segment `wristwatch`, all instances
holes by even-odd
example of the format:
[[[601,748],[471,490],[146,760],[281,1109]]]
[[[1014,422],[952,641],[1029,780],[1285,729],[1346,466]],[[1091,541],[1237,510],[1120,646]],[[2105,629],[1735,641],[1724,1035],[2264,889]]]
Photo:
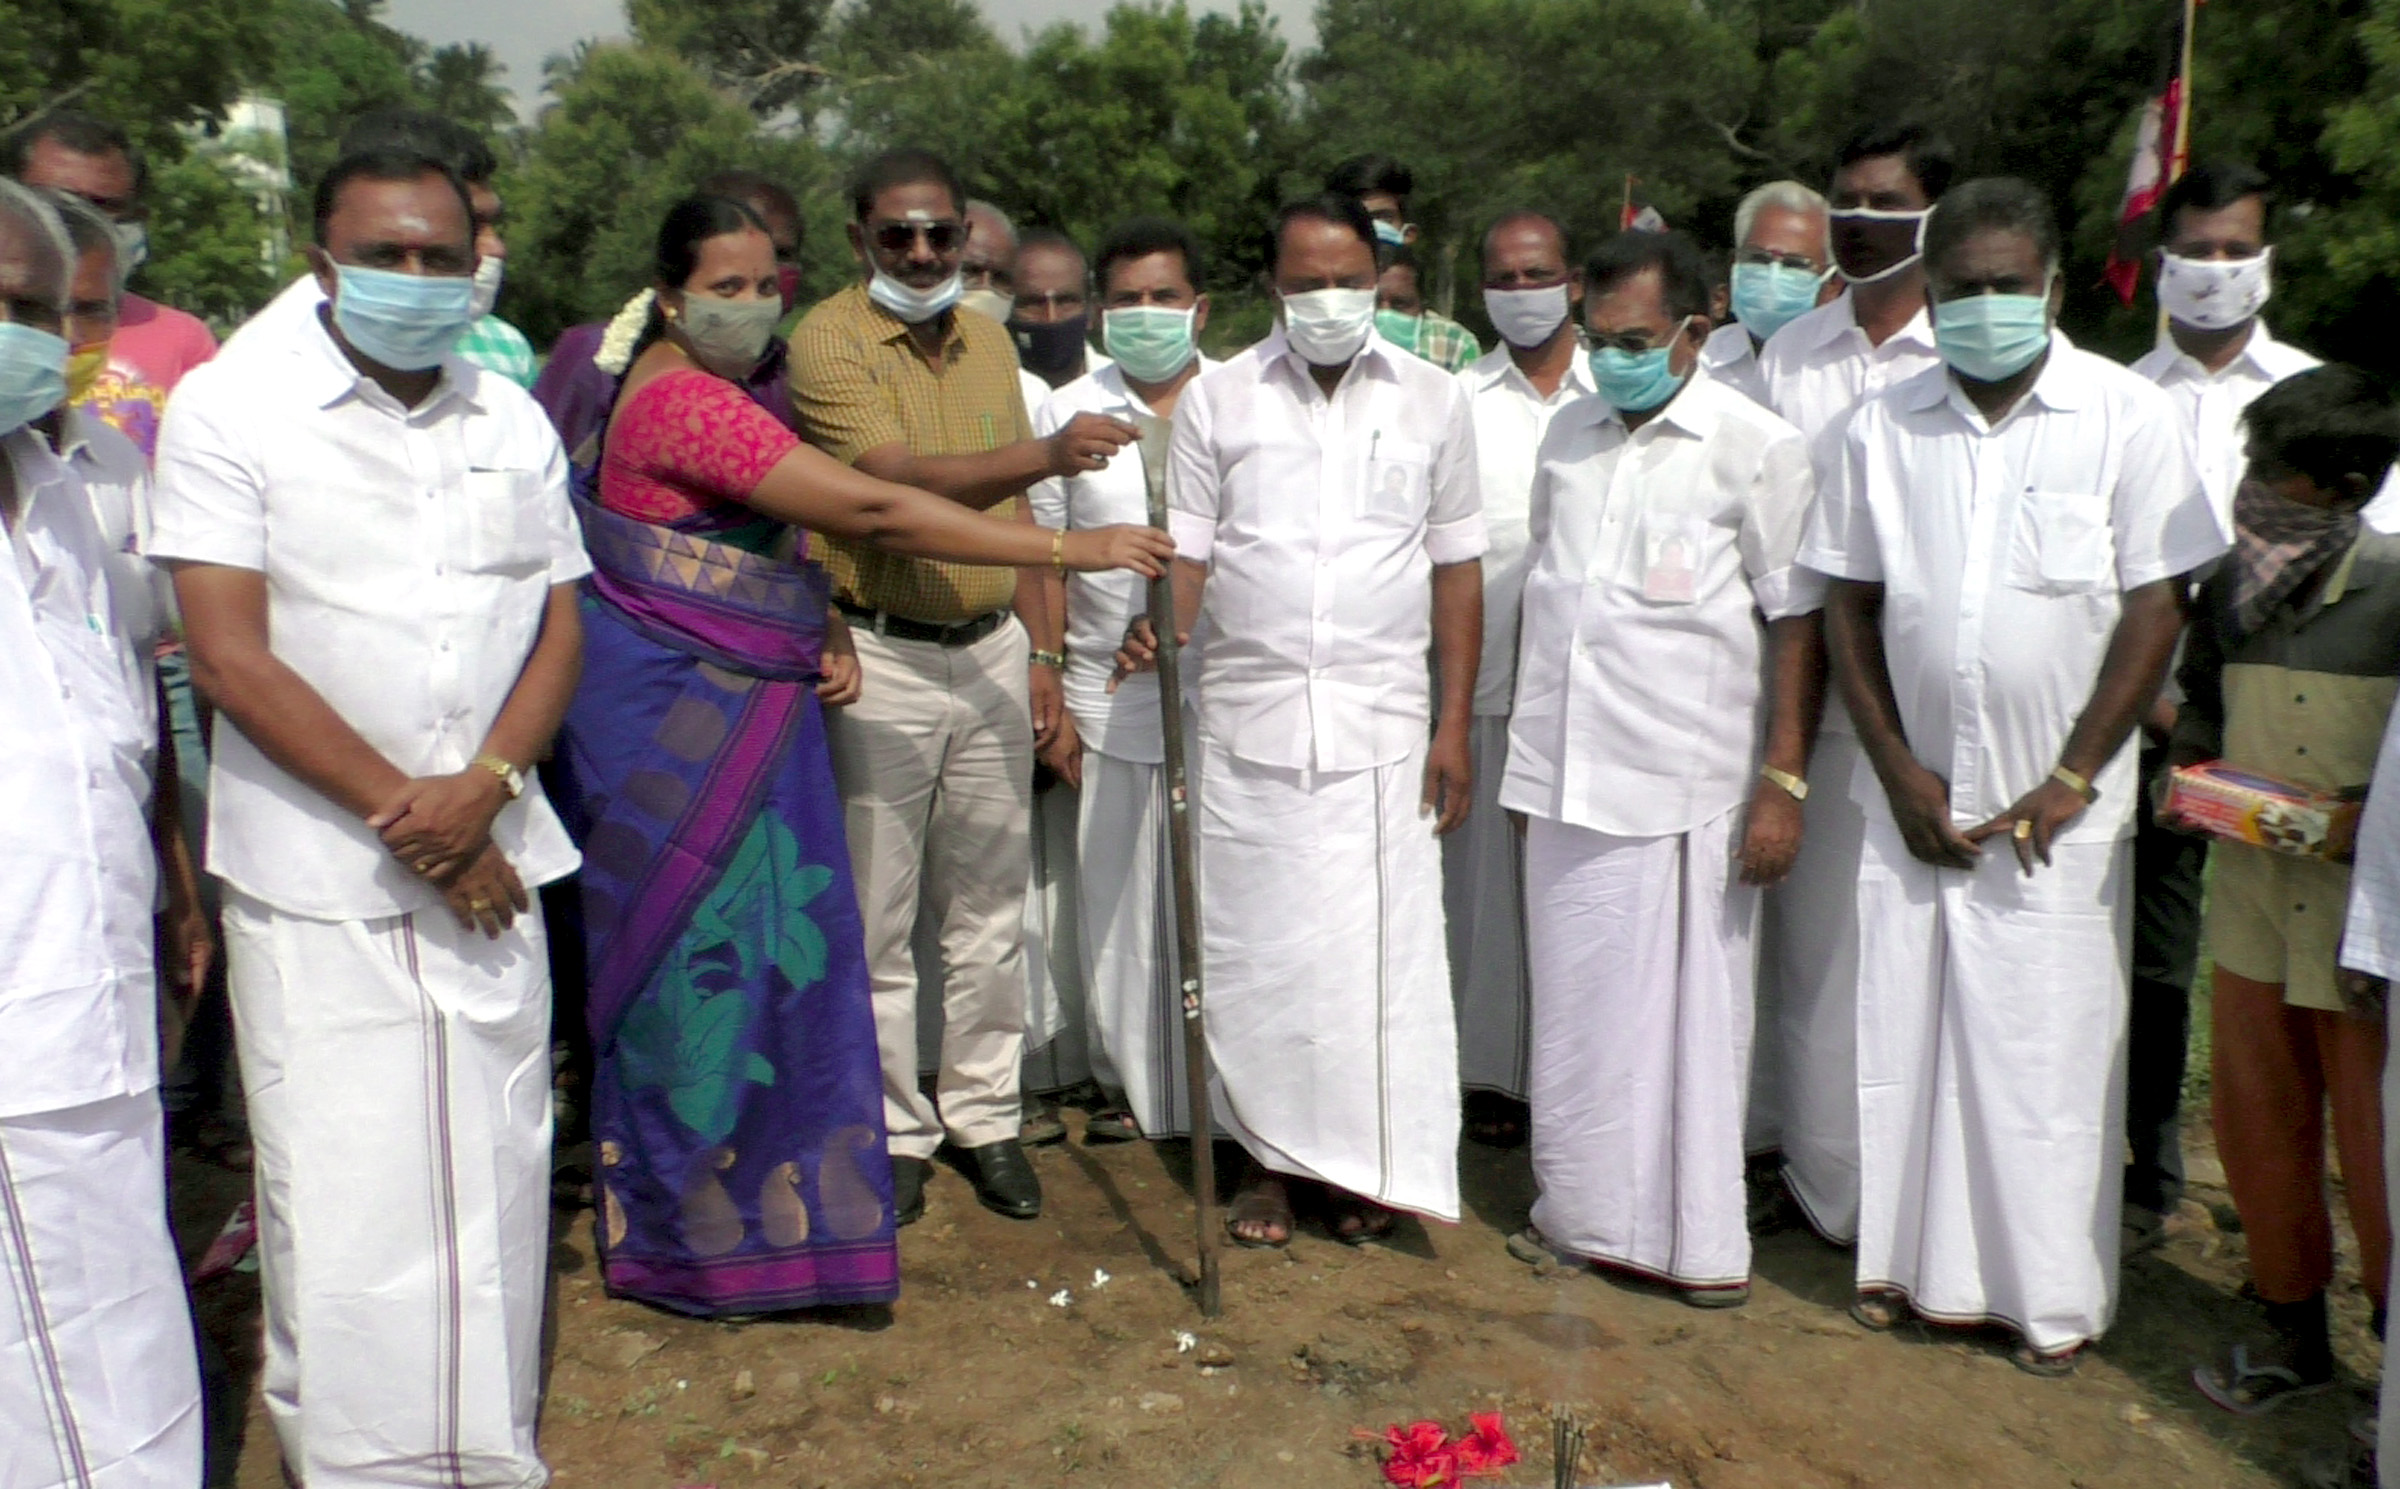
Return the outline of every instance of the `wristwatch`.
[[[472,760],[471,765],[489,771],[500,779],[510,799],[514,800],[522,796],[525,786],[525,779],[522,771],[504,759],[488,753],[478,755]]]
[[[1067,655],[1062,651],[1036,650],[1030,653],[1031,665],[1044,666],[1057,670],[1063,670],[1067,663]]]
[[[2054,768],[2050,778],[2069,787],[2089,803],[2097,801],[2099,794],[2092,782],[2085,776],[2062,764]]]
[[[1762,778],[1781,788],[1796,801],[1804,802],[1809,794],[1809,786],[1805,779],[1771,765],[1762,765],[1759,773]]]

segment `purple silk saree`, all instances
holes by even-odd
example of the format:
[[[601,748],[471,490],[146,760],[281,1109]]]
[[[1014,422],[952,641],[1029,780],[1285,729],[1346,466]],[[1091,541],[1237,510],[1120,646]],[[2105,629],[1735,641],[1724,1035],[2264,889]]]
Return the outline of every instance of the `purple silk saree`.
[[[588,1015],[598,1060],[592,1112],[601,1251],[609,1290],[697,1316],[888,1300],[898,1293],[897,1257],[877,1051],[861,925],[820,707],[814,693],[826,605],[826,581],[817,565],[777,562],[729,542],[748,514],[661,526],[578,502],[595,573],[584,591],[585,668],[561,737],[562,804],[586,855],[581,881],[589,975]]]

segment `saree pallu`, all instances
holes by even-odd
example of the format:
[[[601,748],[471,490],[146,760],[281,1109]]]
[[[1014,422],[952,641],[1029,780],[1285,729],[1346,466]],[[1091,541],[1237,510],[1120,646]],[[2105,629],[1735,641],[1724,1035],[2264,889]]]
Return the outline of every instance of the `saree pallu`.
[[[818,567],[777,562],[733,544],[737,526],[704,518],[667,528],[578,502],[595,574],[585,583],[585,670],[562,732],[563,808],[585,853],[582,894],[589,973],[588,1015],[598,1060],[592,1110],[604,1279],[611,1292],[697,1315],[887,1301],[898,1294],[897,1252],[870,985],[841,812],[816,694],[827,587]]]

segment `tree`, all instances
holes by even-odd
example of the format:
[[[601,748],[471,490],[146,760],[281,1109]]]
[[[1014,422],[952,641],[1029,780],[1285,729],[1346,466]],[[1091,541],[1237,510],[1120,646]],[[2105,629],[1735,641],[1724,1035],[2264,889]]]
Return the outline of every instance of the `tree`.
[[[737,93],[763,119],[795,105],[827,79],[826,71],[811,58],[832,7],[832,0],[627,0],[627,15],[634,37],[643,44],[678,53],[712,81]]]
[[[655,230],[667,207],[709,173],[730,168],[756,169],[780,181],[810,208],[810,239],[821,247],[833,234],[831,174],[818,147],[806,139],[768,135],[743,104],[711,87],[685,60],[655,47],[596,44],[552,76],[551,100],[526,138],[523,158],[502,183],[512,211],[509,314],[540,344],[571,323],[608,317],[634,292],[650,284]],[[829,264],[815,279],[821,286],[842,272]]]
[[[59,100],[122,122],[147,150],[168,160],[182,153],[177,129],[209,121],[238,93],[249,61],[267,44],[269,0],[0,0],[0,121],[13,122]]]
[[[496,137],[515,121],[515,110],[499,79],[506,69],[484,43],[449,44],[434,49],[415,70],[415,80],[424,108],[466,125],[489,137]]]
[[[157,250],[141,270],[139,288],[146,294],[207,319],[221,331],[236,325],[268,300],[280,285],[285,264],[267,262],[267,246],[277,239],[250,190],[230,176],[211,155],[196,152],[154,168],[147,196],[157,225]]]

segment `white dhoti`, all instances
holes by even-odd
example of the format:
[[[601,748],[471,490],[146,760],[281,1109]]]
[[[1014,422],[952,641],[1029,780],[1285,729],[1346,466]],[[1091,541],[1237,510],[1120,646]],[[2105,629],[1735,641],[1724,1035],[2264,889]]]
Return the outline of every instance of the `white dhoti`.
[[[1812,755],[1802,845],[1790,875],[1763,897],[1757,1074],[1752,1085],[1753,1121],[1745,1136],[1753,1153],[1780,1143],[1788,1186],[1816,1231],[1837,1244],[1850,1244],[1858,1235],[1859,1156],[1858,1005],[1858,878],[1869,794],[1879,802],[1881,789],[1847,720],[1834,718],[1830,716]]]
[[[537,907],[495,941],[461,928],[446,911],[347,923],[300,919],[229,893],[224,914],[234,1015],[253,1131],[267,1326],[262,1388],[288,1465],[308,1489],[419,1483],[461,1489],[523,1489],[548,1481],[534,1443],[549,1229],[549,995],[544,934]]]
[[[1175,946],[1175,908],[1169,853],[1164,767],[1087,751],[1084,757],[1079,886],[1085,991],[1098,1026],[1091,1061],[1096,1081],[1124,1100],[1146,1137],[1188,1135],[1191,1126]]]
[[[166,1216],[164,1138],[156,1089],[67,1109],[0,1119],[0,1489],[193,1489],[202,1472],[202,1413],[191,1316]]]
[[[1929,1319],[2007,1324],[2038,1350],[2055,1351],[2101,1336],[2112,1319],[2118,1281],[2129,928],[2130,841],[2054,846],[2051,864],[2025,876],[2005,838],[1992,840],[1975,870],[1937,869],[1909,855],[1887,806],[1870,811],[1858,888],[1860,955],[1858,1041],[1861,1177],[1857,1278],[1860,1287],[1898,1289]]]
[[[1392,1207],[1456,1220],[1459,1086],[1442,911],[1439,851],[1431,820],[1420,813],[1425,747],[1390,765],[1339,773],[1278,768],[1237,758],[1220,740],[1202,738],[1198,800],[1207,1034],[1213,1064],[1212,1103],[1223,1126],[1264,1168],[1317,1180]]]
[[[1544,1237],[1560,1249],[1694,1289],[1747,1284],[1751,1259],[1743,1177],[1743,1089],[1751,1039],[1758,892],[1740,884],[1732,844],[1740,813],[1731,811],[1687,833],[1627,839],[1537,817],[1528,823],[1525,854],[1535,1035],[1531,1068],[1533,1167],[1540,1192],[1531,1216]]]
[[[1078,853],[1079,791],[1061,782],[1033,795],[1030,824],[1031,870],[1024,910],[1024,957],[1028,1002],[1026,1021],[1023,1088],[1035,1092],[1058,1091],[1101,1076],[1093,1019],[1081,966]]]
[[[1473,809],[1465,824],[1441,841],[1444,898],[1462,1087],[1525,1099],[1529,1088],[1530,1024],[1526,966],[1522,844],[1499,799],[1509,748],[1509,717],[1485,714],[1474,718],[1470,734],[1475,774]]]

